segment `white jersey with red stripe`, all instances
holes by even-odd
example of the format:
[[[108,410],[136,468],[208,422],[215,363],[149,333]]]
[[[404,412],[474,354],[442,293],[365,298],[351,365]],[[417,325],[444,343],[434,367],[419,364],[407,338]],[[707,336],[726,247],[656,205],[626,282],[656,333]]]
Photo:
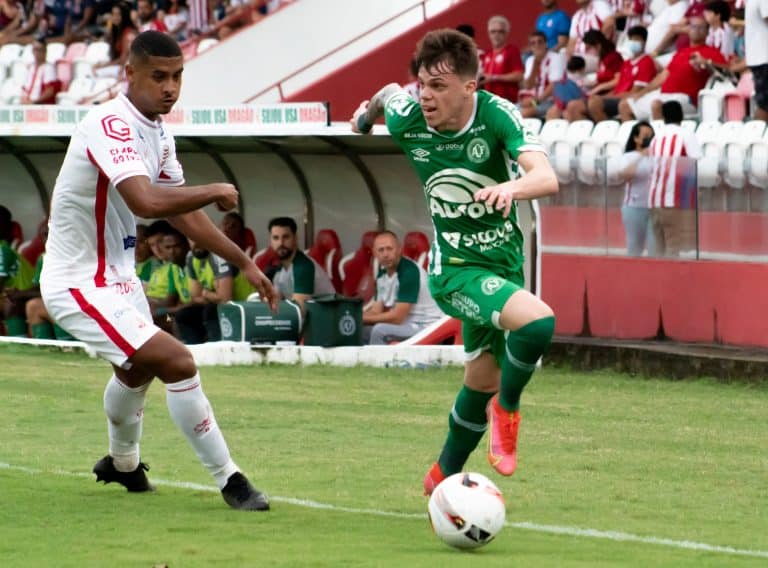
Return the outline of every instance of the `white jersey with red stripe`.
[[[174,140],[160,120],[152,121],[141,114],[125,95],[120,94],[113,100],[93,108],[78,125],[72,137],[53,191],[46,260],[41,278],[42,287],[59,288],[103,287],[135,278],[136,218],[116,188],[119,183],[133,176],[147,176],[151,183],[172,186],[184,185],[183,171],[177,159]]]
[[[695,160],[701,157],[701,147],[694,133],[677,124],[666,124],[653,139],[649,148],[649,156],[653,165],[651,175],[648,199],[648,208],[664,208],[685,207],[687,199],[683,194],[684,187],[695,192],[695,178],[693,178],[693,188],[687,187],[695,173]]]
[[[576,11],[571,21],[571,25],[569,37],[577,40],[574,53],[579,54],[584,54],[585,48],[582,40],[585,34],[592,29],[600,30],[607,19],[613,15],[611,7],[603,0],[593,0],[591,3]]]

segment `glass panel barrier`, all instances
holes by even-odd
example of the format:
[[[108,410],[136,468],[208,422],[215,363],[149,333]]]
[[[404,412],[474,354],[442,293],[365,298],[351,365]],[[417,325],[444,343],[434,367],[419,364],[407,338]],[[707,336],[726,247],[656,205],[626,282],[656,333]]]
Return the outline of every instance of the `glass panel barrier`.
[[[752,262],[768,261],[768,189],[757,185],[747,176],[731,179],[720,173],[717,157],[707,156],[698,160],[685,157],[650,158],[632,153],[598,158],[593,164],[582,164],[575,158],[569,172],[559,171],[560,191],[556,195],[540,200],[542,247],[545,253],[635,256]]]

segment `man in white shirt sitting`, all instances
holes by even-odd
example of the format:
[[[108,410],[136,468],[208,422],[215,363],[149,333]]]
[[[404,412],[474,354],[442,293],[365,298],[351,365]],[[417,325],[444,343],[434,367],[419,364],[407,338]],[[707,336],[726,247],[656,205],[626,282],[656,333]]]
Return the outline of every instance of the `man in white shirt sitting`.
[[[55,68],[52,64],[46,62],[46,45],[44,39],[38,39],[34,41],[32,48],[34,57],[34,61],[30,66],[22,89],[21,104],[55,104],[56,100],[56,95],[59,91],[61,87],[60,81],[58,80]]]

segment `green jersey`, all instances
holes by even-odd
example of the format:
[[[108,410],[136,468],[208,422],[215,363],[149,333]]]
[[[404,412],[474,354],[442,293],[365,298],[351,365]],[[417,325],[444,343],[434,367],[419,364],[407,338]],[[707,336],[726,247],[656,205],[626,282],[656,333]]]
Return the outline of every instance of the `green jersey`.
[[[6,241],[0,241],[0,278],[5,279],[4,288],[20,290],[26,290],[32,287],[32,281],[34,270],[24,257],[20,256]]]
[[[516,105],[483,90],[476,92],[471,119],[459,132],[438,132],[427,125],[419,104],[402,90],[390,96],[385,105],[385,118],[389,132],[405,153],[421,180],[435,233],[430,264],[430,274],[439,275],[446,265],[469,265],[515,270],[523,264],[523,236],[517,222],[517,211],[514,203],[509,217],[482,202],[474,202],[474,195],[479,189],[508,181],[518,176],[516,160],[521,152],[530,151],[546,152],[544,147],[530,130],[526,128]]]

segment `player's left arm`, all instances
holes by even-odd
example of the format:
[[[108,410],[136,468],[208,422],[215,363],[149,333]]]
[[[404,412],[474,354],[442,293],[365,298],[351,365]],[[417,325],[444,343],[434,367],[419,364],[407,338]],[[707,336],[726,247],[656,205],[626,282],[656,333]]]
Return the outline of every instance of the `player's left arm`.
[[[372,96],[370,100],[363,101],[353,115],[350,121],[353,132],[357,133],[366,134],[370,132],[376,120],[384,114],[384,109],[386,101],[395,93],[403,89],[398,83],[390,83],[382,88]]]
[[[383,311],[376,313],[365,312],[363,315],[363,322],[367,324],[384,323],[400,324],[408,317],[414,304],[405,302],[396,302],[394,306],[389,310]]]
[[[169,217],[168,221],[177,229],[204,248],[223,258],[241,270],[247,279],[256,289],[262,299],[268,303],[273,310],[277,310],[277,294],[271,282],[248,256],[234,243],[225,236],[215,225],[204,211],[198,210]]]
[[[558,181],[545,153],[536,151],[524,151],[519,154],[517,162],[527,172],[521,178],[486,187],[475,193],[475,201],[483,201],[499,210],[504,210],[504,217],[508,216],[514,201],[536,199],[557,193],[559,188]]]

